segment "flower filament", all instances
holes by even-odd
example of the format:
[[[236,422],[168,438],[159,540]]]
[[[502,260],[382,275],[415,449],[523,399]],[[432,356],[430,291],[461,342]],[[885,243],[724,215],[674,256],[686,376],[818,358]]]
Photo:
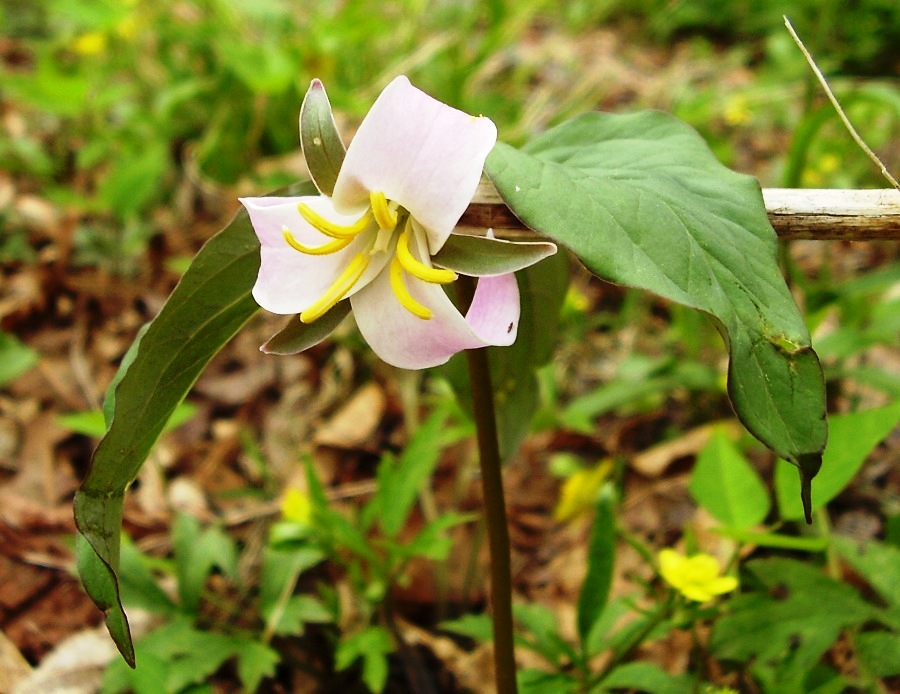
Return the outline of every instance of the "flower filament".
[[[287,244],[296,251],[310,255],[328,255],[345,249],[364,232],[373,231],[374,236],[365,249],[356,254],[344,270],[319,299],[299,315],[302,322],[311,323],[325,314],[347,295],[361,278],[369,264],[370,257],[376,253],[389,251],[402,216],[406,215],[406,222],[396,241],[395,252],[388,270],[391,289],[401,305],[418,318],[428,320],[433,316],[432,311],[414,298],[407,287],[404,273],[423,281],[435,284],[446,284],[457,280],[457,274],[450,270],[436,268],[417,259],[409,249],[410,236],[414,236],[418,248],[427,248],[423,229],[395,202],[388,200],[382,191],[372,191],[369,196],[370,206],[356,221],[348,225],[339,225],[325,218],[305,203],[298,204],[298,212],[310,226],[333,240],[318,246],[308,246],[299,242],[287,227],[283,227],[282,234]]]

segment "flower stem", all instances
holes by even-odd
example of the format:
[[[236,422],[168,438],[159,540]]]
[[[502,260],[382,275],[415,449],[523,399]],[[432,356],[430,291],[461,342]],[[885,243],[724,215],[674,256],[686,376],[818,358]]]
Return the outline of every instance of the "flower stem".
[[[495,675],[498,694],[516,694],[517,690],[513,633],[510,549],[493,394],[487,348],[466,351],[479,451],[483,500],[490,552],[491,602],[493,626]],[[474,282],[461,277],[461,293],[474,294]]]

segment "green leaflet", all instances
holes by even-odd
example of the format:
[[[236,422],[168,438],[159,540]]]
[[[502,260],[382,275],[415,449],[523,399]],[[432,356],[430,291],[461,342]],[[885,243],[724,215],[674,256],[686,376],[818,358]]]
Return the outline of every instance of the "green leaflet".
[[[245,212],[240,212],[233,221],[204,245],[157,317],[139,335],[122,364],[114,382],[115,392],[104,402],[104,413],[112,413],[109,428],[94,454],[90,469],[75,498],[75,518],[79,533],[77,548],[79,572],[88,594],[107,615],[107,627],[126,661],[134,666],[134,650],[126,618],[121,604],[117,575],[124,492],[132,482],[171,415],[210,360],[259,308],[250,295],[259,267],[259,245]],[[309,184],[288,194],[309,193],[313,187]]]
[[[777,239],[768,221],[757,180],[722,167],[696,132],[676,119],[656,111],[626,115],[589,113],[546,132],[521,151],[499,143],[487,160],[486,171],[506,203],[525,224],[571,249],[593,273],[607,280],[648,291],[711,315],[730,351],[729,392],[735,410],[749,431],[774,451],[800,468],[805,507],[809,506],[809,483],[818,471],[826,438],[824,378],[802,317],[780,273],[776,257]]]

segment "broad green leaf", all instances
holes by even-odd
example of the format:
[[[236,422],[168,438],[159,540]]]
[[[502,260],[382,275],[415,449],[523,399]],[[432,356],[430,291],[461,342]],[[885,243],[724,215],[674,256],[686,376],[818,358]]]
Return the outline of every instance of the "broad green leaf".
[[[318,190],[324,195],[331,196],[345,155],[345,148],[335,123],[330,103],[321,80],[313,79],[301,106],[300,119],[300,142],[310,175]]]
[[[804,322],[778,268],[776,235],[769,224],[757,180],[722,167],[696,132],[670,116],[653,111],[629,115],[587,114],[547,131],[521,151],[499,143],[487,159],[486,171],[509,208],[527,225],[571,249],[594,274],[613,282],[646,290],[711,315],[730,351],[729,392],[738,416],[757,438],[800,468],[806,497],[811,479],[818,471],[826,437],[824,379]]]
[[[825,576],[819,568],[793,560],[777,558],[751,561],[744,567],[761,583],[760,590],[742,593],[728,601],[729,612],[714,625],[709,644],[713,653],[720,660],[752,663],[751,671],[761,681],[763,691],[809,691],[804,685],[806,676],[818,662],[822,655],[838,638],[844,628],[863,623],[872,618],[877,610],[861,599],[854,588]],[[750,584],[745,581],[741,583],[745,590]]]
[[[744,530],[759,523],[766,517],[770,506],[769,496],[761,479],[724,429],[717,428],[697,458],[689,485],[691,493],[700,505],[724,525]]]
[[[587,573],[579,595],[577,610],[577,629],[582,645],[585,646],[595,624],[601,616],[607,604],[613,576],[616,538],[615,517],[616,503],[611,489],[608,484],[596,506],[596,512],[593,523],[589,548]]]
[[[900,422],[900,400],[887,406],[843,415],[836,415],[829,418],[829,440],[824,453],[822,472],[816,480],[816,493],[812,509],[822,508],[843,490],[854,477],[871,452]],[[775,489],[781,517],[788,519],[802,518],[803,510],[797,501],[798,481],[784,461],[778,461],[775,472]]]
[[[37,363],[39,357],[37,352],[24,344],[15,337],[0,330],[0,387],[28,371]]]
[[[113,413],[109,429],[96,450],[89,471],[74,500],[77,529],[87,542],[78,543],[78,566],[87,593],[106,614],[106,623],[114,640],[128,663],[134,666],[134,651],[117,584],[119,542],[124,494],[171,415],[210,360],[258,309],[250,294],[259,268],[258,242],[245,212],[241,212],[229,225],[206,243],[156,318],[139,337],[140,342],[108,402]]]
[[[328,337],[340,324],[350,311],[350,301],[341,301],[321,317],[313,322],[308,324],[301,321],[299,315],[293,316],[284,328],[267,341],[260,349],[266,354],[283,355],[296,354],[316,345]]]
[[[494,276],[521,270],[557,252],[555,245],[547,242],[514,242],[490,237],[459,234],[451,234],[441,249],[432,259],[434,264],[470,276]]]

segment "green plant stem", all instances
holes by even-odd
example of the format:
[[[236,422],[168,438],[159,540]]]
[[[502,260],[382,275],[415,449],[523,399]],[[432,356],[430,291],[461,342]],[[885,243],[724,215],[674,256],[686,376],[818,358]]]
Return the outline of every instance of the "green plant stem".
[[[513,630],[510,549],[494,403],[487,348],[466,351],[479,453],[484,510],[490,551],[491,602],[493,629],[495,674],[498,694],[515,694],[517,690]],[[460,291],[474,295],[474,282],[460,278]]]

